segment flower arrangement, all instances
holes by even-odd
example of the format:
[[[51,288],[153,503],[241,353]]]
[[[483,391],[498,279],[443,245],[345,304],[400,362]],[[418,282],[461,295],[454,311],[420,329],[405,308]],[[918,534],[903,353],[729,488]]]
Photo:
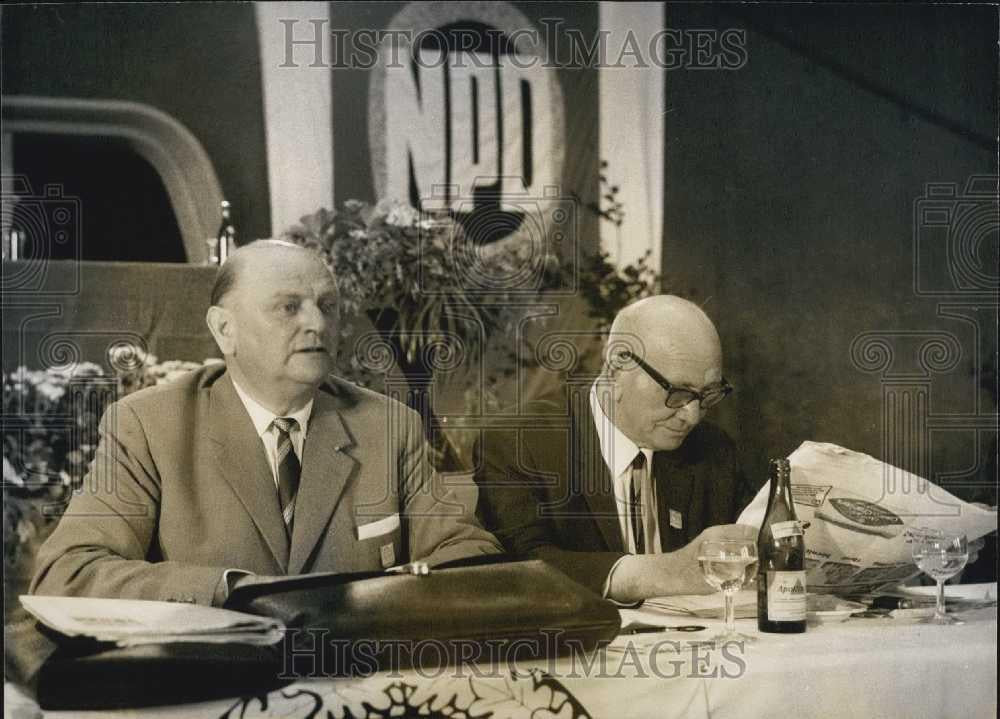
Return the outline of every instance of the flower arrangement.
[[[351,318],[366,314],[397,354],[395,359],[407,377],[428,373],[439,353],[450,354],[457,345],[473,355],[482,349],[484,334],[504,323],[511,294],[524,289],[503,280],[518,276],[533,252],[527,241],[486,248],[474,247],[461,224],[446,214],[424,212],[396,201],[384,200],[373,205],[357,200],[348,200],[334,210],[322,208],[282,234],[282,239],[319,250],[339,283],[342,320],[350,325]],[[545,259],[539,287],[552,285],[561,275],[557,257],[548,254]],[[352,378],[367,384],[365,360],[354,352],[341,363],[353,369]]]
[[[21,367],[11,373],[3,375],[3,414],[5,418],[3,433],[3,475],[5,488],[16,487],[27,493],[36,491],[49,492],[54,485],[71,487],[82,479],[96,436],[96,424],[93,408],[100,403],[102,393],[107,391],[108,383],[101,368],[89,362],[71,367],[34,371]]]
[[[635,299],[661,291],[661,277],[647,264],[648,254],[633,265],[617,268],[604,251],[585,258],[576,279],[569,276],[573,270],[544,239],[522,235],[491,245],[477,246],[468,236],[461,223],[446,213],[428,213],[389,199],[373,204],[349,199],[333,211],[322,207],[282,234],[282,239],[319,250],[337,278],[341,296],[342,317],[349,323],[351,317],[366,313],[380,332],[397,343],[401,368],[409,375],[407,365],[420,364],[420,355],[449,341],[461,343],[471,355],[483,350],[491,330],[508,329],[522,314],[511,306],[514,299],[521,306],[577,282],[589,315],[600,328],[607,328],[617,311]],[[609,186],[603,189],[612,206],[605,212],[595,202],[583,206],[620,228],[625,212],[616,197],[617,187]],[[357,356],[344,357],[356,374],[365,372]]]
[[[222,361],[221,359],[211,358],[199,363],[190,361],[172,360],[160,362],[156,356],[130,343],[113,346],[107,354],[117,383],[119,396],[123,397],[133,392],[146,387],[168,383],[201,366]]]

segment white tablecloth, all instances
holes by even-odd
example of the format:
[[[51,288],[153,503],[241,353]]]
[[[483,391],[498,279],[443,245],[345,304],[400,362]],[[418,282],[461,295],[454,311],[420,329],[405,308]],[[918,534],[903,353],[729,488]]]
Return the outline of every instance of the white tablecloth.
[[[354,716],[399,716],[403,706],[419,707],[407,715],[540,719],[547,716],[729,718],[788,716],[797,719],[819,717],[994,718],[997,710],[996,608],[966,614],[966,625],[943,627],[890,619],[851,619],[846,622],[813,626],[803,635],[758,635],[753,620],[737,620],[738,630],[758,636],[752,644],[719,649],[690,645],[691,640],[711,636],[722,624],[717,620],[696,620],[646,612],[624,612],[624,619],[668,625],[705,624],[709,630],[691,634],[674,631],[618,637],[603,654],[583,660],[564,659],[521,666],[513,675],[505,666],[476,673],[469,668],[372,676],[365,680],[327,679],[301,681],[264,697],[137,711],[89,713],[51,712],[45,716],[166,717],[281,717],[346,716],[350,707]]]
[[[841,623],[810,626],[804,635],[758,634],[754,620],[737,620],[738,630],[758,637],[740,655],[746,670],[738,676],[722,677],[723,669],[731,674],[740,668],[733,660],[715,657],[720,676],[713,678],[694,678],[694,671],[681,682],[686,691],[664,693],[655,680],[632,680],[628,688],[629,716],[738,718],[784,716],[802,719],[809,717],[905,717],[909,719],[959,717],[997,717],[997,617],[995,608],[967,614],[965,625],[944,627],[891,619],[851,619]],[[611,705],[599,702],[583,686],[565,684],[595,716],[611,716]],[[664,623],[665,617],[641,616],[642,621]],[[673,624],[688,624],[690,620],[672,619]],[[701,690],[700,697],[693,691],[696,684]]]

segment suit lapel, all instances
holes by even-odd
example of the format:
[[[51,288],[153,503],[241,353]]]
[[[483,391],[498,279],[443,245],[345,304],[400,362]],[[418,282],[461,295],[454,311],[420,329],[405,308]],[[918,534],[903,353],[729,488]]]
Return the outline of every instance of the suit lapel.
[[[289,546],[271,470],[261,441],[245,408],[238,397],[228,373],[216,381],[211,390],[209,436],[215,447],[216,458],[220,473],[229,484],[263,537],[280,572],[284,572],[288,562]]]
[[[301,479],[295,504],[293,531],[288,569],[289,574],[301,573],[325,530],[357,463],[343,450],[353,443],[336,406],[335,399],[321,389],[316,396],[303,450]]]
[[[691,497],[694,483],[691,467],[681,460],[676,450],[672,452],[659,451],[654,453],[653,462],[654,480],[657,486],[658,508],[658,518],[662,551],[667,552],[675,550],[688,543],[687,534],[692,519],[690,515]],[[669,514],[671,509],[679,513],[683,524],[681,528],[671,526]]]
[[[572,449],[570,472],[577,470],[577,483],[574,489],[584,496],[593,517],[604,539],[609,551],[620,552],[624,551],[619,515],[619,509],[614,493],[614,483],[601,452],[600,440],[589,405],[589,393],[579,392],[574,396],[573,419],[573,436],[578,445]]]

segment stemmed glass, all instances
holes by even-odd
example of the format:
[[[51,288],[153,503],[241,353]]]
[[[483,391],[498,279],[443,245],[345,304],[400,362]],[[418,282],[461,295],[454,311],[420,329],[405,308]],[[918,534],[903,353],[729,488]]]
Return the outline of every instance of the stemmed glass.
[[[912,547],[912,556],[918,568],[935,580],[937,585],[935,616],[924,620],[927,623],[946,625],[953,624],[963,624],[960,620],[945,614],[944,582],[962,570],[968,561],[968,546],[966,534],[957,533],[933,532],[920,539],[915,540]]]
[[[709,585],[724,593],[725,605],[725,627],[722,633],[711,638],[718,644],[734,641],[743,642],[754,641],[754,637],[737,632],[735,628],[735,595],[756,573],[758,560],[756,543],[752,540],[707,540],[700,543],[698,558],[704,576]]]

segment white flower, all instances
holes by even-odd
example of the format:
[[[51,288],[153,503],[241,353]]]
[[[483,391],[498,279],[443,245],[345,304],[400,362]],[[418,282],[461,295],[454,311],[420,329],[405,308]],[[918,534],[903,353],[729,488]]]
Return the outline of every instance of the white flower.
[[[378,203],[376,210],[379,214],[384,214],[386,223],[394,226],[406,228],[417,227],[421,219],[421,215],[420,211],[406,203],[404,203],[394,200],[385,200]]]
[[[23,519],[17,523],[17,532],[19,539],[19,543],[23,545],[29,541],[37,532],[35,525],[30,521]]]
[[[11,373],[10,377],[11,381],[18,383],[24,383],[28,380],[29,372],[25,366],[19,366]]]
[[[17,473],[12,464],[8,460],[6,456],[3,456],[2,461],[2,476],[4,484],[12,484],[18,486],[23,486],[23,480]]]
[[[57,402],[65,393],[65,389],[64,385],[55,383],[49,380],[46,380],[37,385],[38,392],[51,402]]]

